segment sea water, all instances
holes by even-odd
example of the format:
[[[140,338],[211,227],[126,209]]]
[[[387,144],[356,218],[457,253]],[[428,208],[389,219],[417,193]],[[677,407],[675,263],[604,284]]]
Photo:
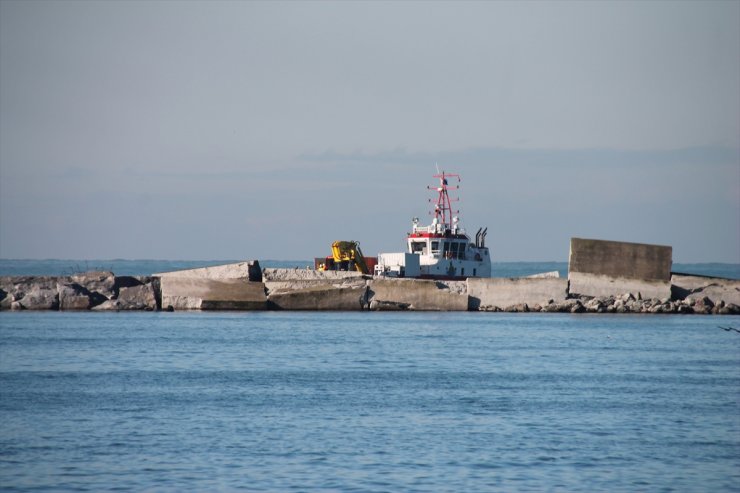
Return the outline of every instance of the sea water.
[[[740,333],[723,328],[740,328],[740,316],[725,316],[352,312],[126,313],[0,312],[0,489],[7,491],[410,491],[714,491],[740,491]]]

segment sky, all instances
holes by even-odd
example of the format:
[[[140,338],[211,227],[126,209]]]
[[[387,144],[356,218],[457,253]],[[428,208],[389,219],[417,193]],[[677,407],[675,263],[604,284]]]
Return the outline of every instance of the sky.
[[[673,262],[740,262],[740,2],[258,2],[0,1],[0,258],[124,259],[308,259],[329,254],[333,240],[359,240],[365,255],[402,250],[414,216],[428,222],[436,167],[461,176],[458,206],[462,225],[471,233],[486,226],[493,261],[567,261],[571,236],[673,246]]]

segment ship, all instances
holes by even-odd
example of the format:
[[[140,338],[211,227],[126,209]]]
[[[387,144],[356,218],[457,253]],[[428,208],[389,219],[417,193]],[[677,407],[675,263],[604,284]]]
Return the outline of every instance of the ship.
[[[460,175],[438,171],[433,177],[439,180],[438,186],[427,186],[436,194],[431,225],[420,226],[418,216],[412,219],[412,229],[406,239],[407,251],[396,253],[379,253],[373,275],[380,277],[400,277],[445,280],[464,280],[470,277],[491,277],[491,265],[489,249],[485,245],[487,228],[478,228],[473,242],[460,225],[459,210],[453,210],[452,203],[460,200],[449,196],[450,191],[459,190]],[[457,184],[450,186],[450,181]]]

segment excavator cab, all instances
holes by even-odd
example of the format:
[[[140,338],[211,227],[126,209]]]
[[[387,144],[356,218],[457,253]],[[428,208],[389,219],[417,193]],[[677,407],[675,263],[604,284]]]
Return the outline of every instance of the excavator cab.
[[[369,270],[364,256],[359,246],[359,242],[351,241],[335,241],[332,245],[332,257],[326,257],[322,270],[342,270],[344,271],[355,270],[364,274],[369,274]]]

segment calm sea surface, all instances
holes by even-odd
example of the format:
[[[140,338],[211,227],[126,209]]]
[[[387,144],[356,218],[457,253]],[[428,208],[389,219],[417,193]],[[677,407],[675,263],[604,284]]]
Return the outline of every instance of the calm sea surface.
[[[0,312],[0,490],[310,491],[740,491],[740,333],[722,330],[719,326],[740,327],[740,317],[465,313],[329,313],[287,312],[203,313],[116,313]]]

